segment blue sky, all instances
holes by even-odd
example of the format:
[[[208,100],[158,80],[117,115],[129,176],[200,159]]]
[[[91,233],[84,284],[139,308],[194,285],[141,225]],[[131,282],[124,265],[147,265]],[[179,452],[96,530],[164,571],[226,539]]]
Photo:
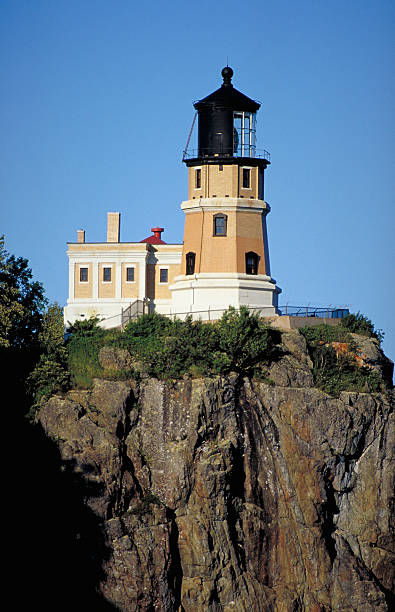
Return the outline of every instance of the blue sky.
[[[106,211],[121,211],[121,241],[138,241],[148,236],[153,225],[165,226],[164,241],[182,242],[184,218],[179,205],[187,196],[187,173],[181,159],[194,113],[192,102],[212,92],[222,83],[220,71],[227,62],[234,69],[234,86],[263,104],[258,114],[258,147],[270,150],[272,163],[266,174],[266,199],[272,207],[268,222],[272,274],[283,291],[281,303],[348,306],[353,312],[361,311],[386,333],[383,349],[395,360],[394,291],[394,50],[395,10],[392,1],[265,1],[138,2],[110,0],[3,0],[0,5],[0,85],[1,89],[0,146],[0,229],[9,252],[28,258],[36,278],[44,284],[48,298],[64,305],[67,298],[66,241],[75,241],[77,228],[85,228],[87,241],[106,241]]]

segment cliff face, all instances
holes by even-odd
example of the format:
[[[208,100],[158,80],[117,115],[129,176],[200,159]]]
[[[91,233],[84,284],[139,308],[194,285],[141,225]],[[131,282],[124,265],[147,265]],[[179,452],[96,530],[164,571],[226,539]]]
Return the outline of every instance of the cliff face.
[[[39,421],[47,435],[56,441],[63,464],[87,484],[83,502],[99,523],[106,552],[99,560],[102,568],[99,590],[103,598],[118,610],[206,612],[211,611],[373,611],[390,609],[393,584],[393,530],[393,448],[394,434],[390,395],[345,393],[337,400],[314,388],[311,365],[302,336],[297,331],[283,334],[288,353],[270,368],[270,384],[238,377],[190,379],[167,383],[147,378],[141,382],[97,380],[92,391],[70,391],[64,396],[55,396],[40,409]]]

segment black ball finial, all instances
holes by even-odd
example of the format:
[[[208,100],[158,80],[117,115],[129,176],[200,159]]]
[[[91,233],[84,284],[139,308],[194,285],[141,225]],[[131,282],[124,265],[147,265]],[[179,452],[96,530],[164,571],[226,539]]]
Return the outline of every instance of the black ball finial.
[[[227,86],[231,85],[231,80],[234,73],[233,72],[232,68],[231,68],[228,66],[227,66],[222,69],[223,85]]]

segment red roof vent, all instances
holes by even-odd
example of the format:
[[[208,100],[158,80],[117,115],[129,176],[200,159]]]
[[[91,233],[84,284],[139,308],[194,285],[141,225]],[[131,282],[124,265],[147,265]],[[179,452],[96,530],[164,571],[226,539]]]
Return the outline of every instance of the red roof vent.
[[[141,241],[142,243],[159,244],[166,244],[161,238],[161,234],[164,230],[164,228],[156,227],[150,229],[153,233],[153,235]]]

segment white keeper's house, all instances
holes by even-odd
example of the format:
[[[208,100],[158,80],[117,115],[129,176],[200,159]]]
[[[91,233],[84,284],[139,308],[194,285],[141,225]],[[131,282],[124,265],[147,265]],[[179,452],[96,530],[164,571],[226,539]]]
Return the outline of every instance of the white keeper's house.
[[[152,227],[152,235],[138,242],[120,242],[120,212],[109,212],[107,222],[107,242],[85,242],[85,230],[77,230],[77,242],[68,242],[69,274],[69,295],[64,312],[65,323],[97,315],[105,327],[121,326],[124,317],[143,312],[155,312],[182,317],[189,313],[203,320],[219,318],[230,305],[238,308],[242,305],[259,310],[264,317],[278,314],[278,296],[281,291],[271,276],[266,221],[270,206],[264,199],[264,171],[270,163],[270,154],[256,149],[256,117],[260,104],[235,89],[231,81],[234,72],[229,66],[222,70],[223,83],[219,89],[194,104],[198,121],[198,149],[186,149],[183,160],[188,169],[188,199],[180,204],[185,216],[184,241],[179,244],[168,244],[162,239],[163,227]]]

